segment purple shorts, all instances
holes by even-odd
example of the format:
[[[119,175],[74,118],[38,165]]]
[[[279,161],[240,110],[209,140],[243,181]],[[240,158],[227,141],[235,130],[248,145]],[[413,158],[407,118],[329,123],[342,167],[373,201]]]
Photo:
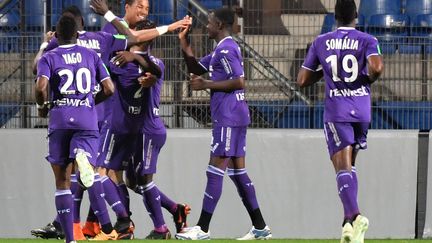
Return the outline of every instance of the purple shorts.
[[[99,151],[99,155],[97,159],[97,166],[118,171],[125,170],[127,167],[135,151],[137,139],[139,135],[133,134],[114,134],[108,129],[103,136],[103,140],[101,137],[101,142]]]
[[[136,153],[134,157],[135,170],[136,174],[143,176],[143,175],[154,174],[156,173],[157,160],[161,149],[164,145],[166,141],[166,133],[162,134],[142,134],[140,139],[138,139]]]
[[[82,150],[87,156],[90,163],[94,166],[96,165],[97,151],[99,135],[99,131],[83,130],[61,129],[51,130],[48,133],[48,144],[49,148],[48,155],[46,158],[50,163],[60,165],[65,165],[73,161],[78,150]]]
[[[216,126],[218,127],[213,127],[212,132],[211,153],[211,157],[244,157],[246,149],[246,138],[247,128],[246,126],[242,127],[224,127]]]
[[[331,157],[336,153],[346,147],[352,145],[355,150],[363,149],[367,149],[367,136],[369,124],[368,122],[324,122],[324,131],[327,143],[330,156]]]

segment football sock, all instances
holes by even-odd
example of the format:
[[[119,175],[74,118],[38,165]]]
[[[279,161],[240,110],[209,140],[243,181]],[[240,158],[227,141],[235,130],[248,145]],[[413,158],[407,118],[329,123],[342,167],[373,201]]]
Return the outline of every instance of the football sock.
[[[174,214],[176,211],[177,207],[177,203],[176,203],[165,195],[162,191],[159,190],[159,191],[161,206],[167,210],[172,214]]]
[[[355,191],[354,181],[350,172],[351,171],[342,170],[337,173],[337,177],[336,177],[338,189],[339,196],[343,205],[344,211],[344,218],[347,219],[352,219],[355,215],[359,214],[359,211],[357,201],[357,197]]]
[[[207,178],[207,183],[204,195],[203,204],[203,210],[211,214],[213,214],[213,213],[220,198],[222,191],[224,172],[224,171],[214,166],[210,165],[209,164],[206,172]]]
[[[90,206],[87,217],[86,221],[91,222],[98,222],[98,218],[97,217],[94,213],[94,211],[91,207],[91,204]]]
[[[69,189],[67,190],[56,190],[55,195],[55,203],[57,211],[58,218],[62,227],[65,237],[66,242],[69,242],[74,240],[73,231],[73,215],[72,210],[73,210],[72,206],[73,206],[72,194],[70,190]]]
[[[101,225],[110,224],[110,220],[106,206],[104,198],[102,197],[103,193],[103,190],[99,174],[95,174],[95,179],[93,184],[88,190],[91,208],[93,209],[94,213],[97,217]],[[107,232],[109,233],[112,231]]]
[[[200,217],[198,221],[197,225],[200,226],[202,231],[207,232],[209,231],[209,225],[212,217],[212,213],[207,213],[209,212],[204,211],[204,208],[201,212]]]
[[[358,195],[358,182],[356,168],[355,166],[352,166],[351,170],[351,174],[354,182],[355,194]]]
[[[103,188],[104,193],[104,197],[106,201],[110,206],[116,214],[117,217],[120,218],[125,217],[129,217],[128,212],[127,212],[125,207],[121,201],[118,192],[117,188],[112,180],[107,176],[102,176],[101,181]]]
[[[143,189],[143,201],[146,208],[153,222],[155,230],[162,227],[166,227],[161,208],[161,204],[159,191],[155,183],[153,181],[142,187],[144,188]],[[165,232],[166,230],[162,231]]]
[[[244,205],[249,213],[252,223],[256,229],[263,229],[266,225],[259,208],[253,183],[250,179],[245,168],[241,169],[232,169],[228,168],[227,173],[235,185]]]
[[[118,193],[119,196],[121,201],[125,208],[127,213],[130,215],[131,215],[130,208],[130,200],[128,191],[127,186],[123,183],[117,185]]]
[[[73,223],[80,223],[80,208],[82,200],[84,190],[83,189],[78,183],[77,180],[77,175],[75,174],[71,174],[71,192],[73,196]]]

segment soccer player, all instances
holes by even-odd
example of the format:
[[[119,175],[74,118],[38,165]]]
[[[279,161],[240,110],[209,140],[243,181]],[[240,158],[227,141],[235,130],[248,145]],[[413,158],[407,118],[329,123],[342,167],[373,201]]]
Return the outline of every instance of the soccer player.
[[[223,177],[228,167],[228,175],[234,183],[253,224],[251,230],[240,240],[267,239],[272,237],[270,229],[266,224],[262,216],[257,200],[254,186],[247,173],[245,166],[246,132],[250,119],[248,107],[245,98],[245,85],[243,63],[240,48],[231,36],[234,14],[230,9],[222,8],[209,13],[207,28],[209,38],[214,40],[218,43],[213,52],[197,61],[187,40],[186,34],[189,27],[179,33],[179,39],[188,70],[191,75],[190,85],[193,90],[200,90],[211,89],[211,95],[210,105],[212,121],[212,141],[210,155],[210,161],[206,172],[207,178],[207,183],[204,195],[202,211],[197,225],[186,229],[184,233],[175,234],[177,239],[198,240],[210,239],[209,225],[214,211],[222,192]],[[211,80],[206,80],[199,76],[208,72]]]
[[[114,86],[106,69],[96,52],[76,45],[78,35],[76,22],[72,17],[65,15],[58,21],[56,34],[58,39],[59,47],[43,55],[38,64],[37,78],[35,92],[39,115],[45,118],[50,113],[48,133],[49,152],[47,158],[51,165],[55,176],[56,184],[55,202],[60,223],[64,231],[66,243],[74,242],[72,211],[72,194],[70,188],[70,180],[73,159],[77,162],[83,184],[89,188],[93,184],[93,167],[97,154],[98,133],[97,118],[95,104],[102,101],[114,93]],[[103,86],[103,91],[98,93],[93,99],[94,86],[99,83]],[[48,112],[48,104],[53,105]]]
[[[129,151],[124,151],[128,146],[121,145],[118,139],[113,139],[115,128],[108,131],[108,126],[104,134],[103,132],[104,141],[116,141],[115,145],[108,142],[103,144],[106,146],[100,150],[104,152],[99,156],[98,160],[101,165],[109,170],[108,174],[116,183],[119,189],[121,197],[123,203],[129,212],[129,195],[123,179],[123,171],[129,167],[125,164],[122,164],[123,160],[126,160],[125,155],[129,154]],[[175,203],[161,192],[161,200],[162,206],[168,210],[173,215],[173,219],[176,225],[177,232],[180,232],[182,228],[186,226],[187,215],[191,208],[186,204],[179,204]],[[126,13],[123,21],[130,27],[137,24],[133,21],[137,19],[135,14],[131,14],[127,12],[135,6],[142,5],[147,11],[142,15],[148,16],[148,0],[141,1],[126,1]],[[92,0],[91,4],[96,13],[106,16],[108,11],[108,7],[105,0]],[[168,31],[172,31],[174,29],[191,23],[191,18],[185,18],[174,23],[178,24],[168,26]],[[118,34],[119,29],[113,21],[104,26],[102,30],[113,34]],[[156,29],[162,33],[164,27],[156,27],[153,25],[146,25],[146,27],[136,29],[135,33],[145,33],[148,31]],[[133,173],[126,174],[133,177],[134,173]],[[138,194],[143,191],[135,190]],[[124,157],[121,159],[115,157],[117,156]],[[113,146],[111,150],[107,149],[111,146]],[[136,181],[132,177],[130,181]],[[121,61],[117,58],[115,62]],[[132,77],[123,77],[127,79]],[[160,60],[158,62],[163,64]],[[134,189],[136,187],[130,186]]]
[[[355,166],[356,155],[360,149],[366,149],[367,145],[366,141],[368,129],[371,118],[371,104],[370,85],[375,82],[383,71],[383,63],[377,39],[371,35],[358,31],[354,28],[357,15],[355,0],[337,0],[335,7],[335,16],[338,27],[336,31],[324,34],[317,37],[312,44],[297,77],[297,82],[301,88],[319,81],[324,75],[325,88],[324,130],[330,157],[335,169],[338,192],[344,209],[344,217],[341,242],[363,242],[365,232],[368,227],[368,219],[360,214],[357,199],[358,184]]]

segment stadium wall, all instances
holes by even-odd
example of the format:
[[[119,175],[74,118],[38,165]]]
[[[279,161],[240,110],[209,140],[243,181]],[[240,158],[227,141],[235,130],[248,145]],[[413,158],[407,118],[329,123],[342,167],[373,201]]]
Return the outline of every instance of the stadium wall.
[[[324,137],[322,130],[279,129],[250,129],[248,133],[247,148],[247,168],[256,188],[258,198],[262,211],[267,223],[272,229],[275,238],[339,238],[343,212],[337,193],[334,171],[328,156]],[[357,169],[359,177],[359,203],[363,213],[369,217],[371,223],[367,238],[413,238],[415,234],[418,143],[418,130],[370,130],[367,151],[359,153]],[[2,188],[0,192],[0,238],[30,238],[30,230],[44,225],[52,220],[55,215],[54,202],[54,179],[48,163],[43,159],[47,151],[46,130],[40,129],[0,130],[0,184]],[[210,130],[180,130],[170,129],[167,142],[161,153],[158,166],[158,173],[155,180],[160,189],[175,200],[190,203],[192,210],[188,224],[195,224],[199,216],[206,179],[205,172],[209,156]],[[230,179],[226,176],[223,193],[211,224],[212,238],[231,238],[243,235],[250,229],[251,223]],[[141,239],[153,228],[140,197],[131,192],[132,219],[136,222],[136,236]],[[88,199],[84,196],[81,213],[83,222],[88,209]],[[165,219],[171,230],[175,230],[170,216],[165,213]],[[425,232],[431,229],[431,219],[427,218]],[[428,208],[432,207],[432,199],[428,199]]]

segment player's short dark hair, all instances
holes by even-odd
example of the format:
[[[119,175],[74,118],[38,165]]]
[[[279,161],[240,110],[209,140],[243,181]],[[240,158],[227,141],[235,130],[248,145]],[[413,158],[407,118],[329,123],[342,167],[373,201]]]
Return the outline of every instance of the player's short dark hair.
[[[56,28],[56,32],[57,36],[64,40],[71,40],[77,33],[77,26],[76,22],[74,18],[68,14],[66,14],[61,16],[57,24]]]
[[[131,5],[135,3],[136,0],[125,0],[125,4]]]
[[[335,7],[335,19],[340,22],[341,22],[341,24],[345,25],[349,24],[353,22],[357,16],[357,8],[354,0],[337,0]]]
[[[223,23],[224,24],[231,27],[234,23],[235,14],[234,13],[231,9],[227,8],[220,8],[211,11],[217,19]]]
[[[80,9],[76,6],[74,5],[70,5],[72,6],[68,6],[68,7],[63,9],[62,14],[62,15],[66,13],[70,13],[71,14],[75,17],[82,17],[82,14]]]
[[[156,28],[156,24],[153,22],[149,20],[145,19],[146,20],[141,20],[136,23],[135,30],[151,29]]]

